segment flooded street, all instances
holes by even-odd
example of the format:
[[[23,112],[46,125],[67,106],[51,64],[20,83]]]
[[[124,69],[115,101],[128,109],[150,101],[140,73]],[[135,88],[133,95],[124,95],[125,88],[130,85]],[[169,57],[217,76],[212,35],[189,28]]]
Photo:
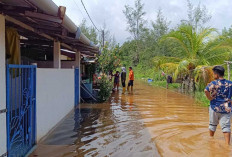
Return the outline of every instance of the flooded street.
[[[108,102],[101,104],[84,104],[66,117],[43,141],[39,143],[37,148],[31,155],[31,157],[35,156],[44,157],[80,157],[85,156],[108,157],[150,157],[154,156],[175,157],[189,156],[206,157],[232,156],[232,149],[224,144],[224,137],[219,126],[214,138],[209,138],[208,131],[208,108],[197,105],[191,97],[165,89],[150,86],[145,83],[137,82],[135,86],[135,90],[134,94],[128,94],[114,93]]]

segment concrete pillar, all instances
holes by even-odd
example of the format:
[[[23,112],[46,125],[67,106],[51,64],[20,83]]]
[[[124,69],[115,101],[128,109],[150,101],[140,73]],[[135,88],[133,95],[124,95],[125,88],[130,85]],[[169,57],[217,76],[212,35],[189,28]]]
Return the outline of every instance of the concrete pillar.
[[[0,110],[5,109],[6,109],[6,76],[5,69],[6,71],[5,62],[6,64],[5,59],[5,18],[4,16],[0,14]],[[6,125],[6,113],[2,113],[1,115],[0,113],[0,140],[0,156],[5,153],[7,152],[7,143],[6,138],[7,140]]]
[[[80,79],[79,84],[79,104],[80,102],[81,92],[80,88],[81,74],[80,64],[81,58],[80,54],[81,54],[79,50],[77,53],[76,51],[75,58],[75,67],[78,68],[79,68],[79,81]],[[80,108],[80,105],[79,106]]]
[[[53,54],[53,68],[55,68],[60,69],[61,67],[61,57],[60,42],[58,41],[54,41]]]
[[[80,59],[81,61],[80,51],[78,51],[77,53],[76,51],[75,58],[75,63],[76,61],[75,67],[80,69]]]

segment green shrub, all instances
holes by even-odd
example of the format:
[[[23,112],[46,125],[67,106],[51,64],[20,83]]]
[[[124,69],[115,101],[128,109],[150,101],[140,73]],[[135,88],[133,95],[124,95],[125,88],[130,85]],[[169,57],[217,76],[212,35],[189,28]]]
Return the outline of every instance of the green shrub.
[[[109,81],[106,75],[102,75],[104,76],[99,80],[100,88],[99,95],[98,93],[99,101],[102,102],[107,101],[111,94],[112,89],[113,87],[112,82]]]

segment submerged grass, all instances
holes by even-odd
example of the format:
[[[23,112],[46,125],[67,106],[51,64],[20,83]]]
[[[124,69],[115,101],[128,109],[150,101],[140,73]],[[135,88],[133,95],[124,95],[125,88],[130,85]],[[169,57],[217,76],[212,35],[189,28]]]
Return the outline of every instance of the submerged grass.
[[[210,102],[209,101],[206,97],[204,91],[195,91],[195,93],[193,95],[194,99],[195,97],[196,102],[205,107],[208,107]],[[166,88],[166,81],[154,81],[150,83],[150,84],[154,86]],[[180,88],[181,84],[179,83],[171,83],[173,84],[169,84],[169,89],[174,90],[178,90]]]
[[[163,75],[162,77],[160,72],[154,72],[154,70],[145,70],[135,69],[135,75],[136,79],[141,79],[145,81],[150,78],[151,79],[154,81],[150,83],[153,87],[154,86],[166,88],[166,79]],[[209,106],[209,101],[206,97],[204,93],[204,91],[195,91],[195,93],[193,94],[191,94],[195,99],[197,103],[199,103],[201,105],[206,107]],[[173,84],[169,84],[169,89],[178,91],[177,90],[181,87],[181,84],[179,83],[171,83]]]
[[[201,105],[206,107],[209,106],[210,102],[206,97],[204,92],[202,91],[196,91],[194,95],[195,98],[198,104],[199,102]]]
[[[151,84],[151,85],[156,86],[162,87],[166,88],[167,83],[165,82],[167,81],[153,81]],[[171,89],[177,89],[181,86],[180,85],[179,83],[171,83],[173,84],[169,84],[168,88]]]

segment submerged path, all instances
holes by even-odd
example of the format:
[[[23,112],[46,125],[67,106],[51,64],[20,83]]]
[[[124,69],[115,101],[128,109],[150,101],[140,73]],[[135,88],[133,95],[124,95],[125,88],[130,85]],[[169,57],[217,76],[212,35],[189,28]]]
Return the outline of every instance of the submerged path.
[[[108,157],[150,157],[154,156],[175,157],[192,156],[203,157],[232,156],[232,148],[225,145],[223,135],[219,127],[214,139],[208,137],[208,108],[197,105],[191,97],[168,90],[156,87],[152,87],[142,82],[137,82],[135,86],[135,91],[133,95],[129,94],[114,93],[108,102],[101,104],[82,104],[80,108],[71,113],[39,144],[37,148],[31,155],[31,157],[35,156],[44,157],[70,157],[74,156],[79,157],[85,156]]]

